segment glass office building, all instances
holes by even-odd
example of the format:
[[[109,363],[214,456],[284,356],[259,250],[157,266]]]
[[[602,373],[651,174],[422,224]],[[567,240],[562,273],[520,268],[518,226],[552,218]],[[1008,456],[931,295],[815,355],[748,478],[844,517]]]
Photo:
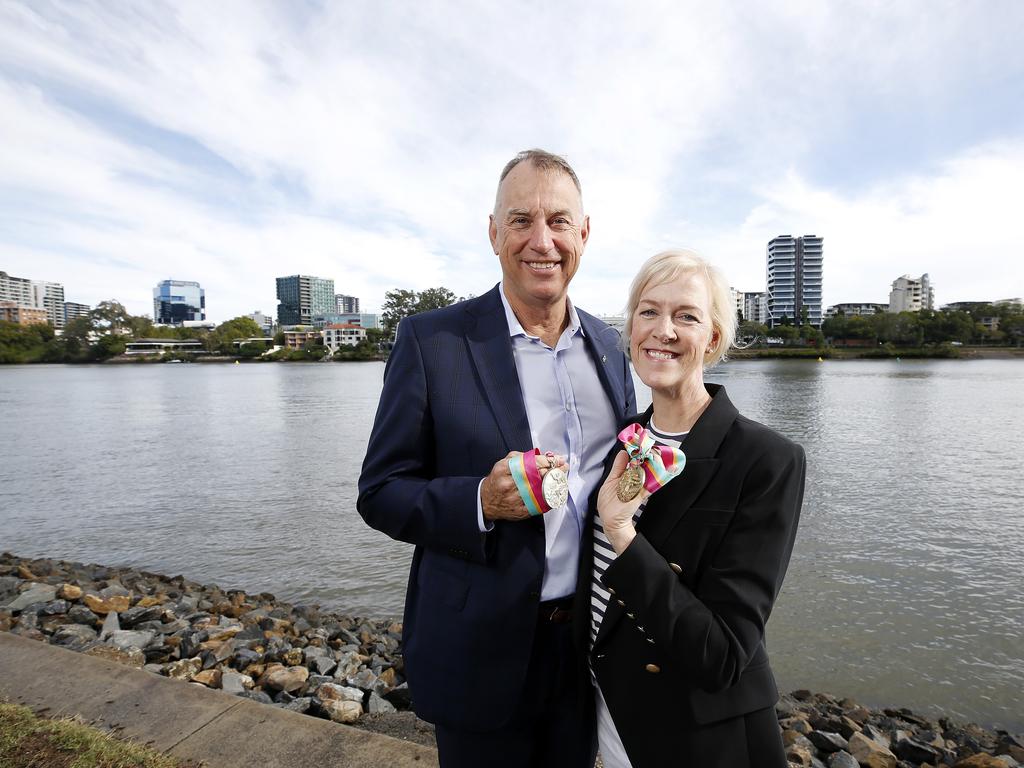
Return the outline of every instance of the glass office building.
[[[187,321],[205,321],[205,292],[198,282],[167,279],[161,282],[153,289],[154,323],[165,325],[181,325]]]
[[[314,316],[337,314],[334,284],[334,280],[301,275],[276,278],[278,306],[277,315],[279,325],[312,325]]]

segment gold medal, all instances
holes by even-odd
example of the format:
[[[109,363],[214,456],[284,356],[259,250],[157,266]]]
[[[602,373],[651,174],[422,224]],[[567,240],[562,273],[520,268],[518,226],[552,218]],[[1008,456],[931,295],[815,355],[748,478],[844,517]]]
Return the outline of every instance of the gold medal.
[[[624,503],[633,500],[639,493],[644,484],[645,474],[642,468],[631,463],[625,470],[618,483],[617,490],[617,496],[620,501]]]
[[[568,486],[567,475],[562,469],[556,468],[552,468],[543,476],[542,485],[542,491],[545,501],[551,509],[556,509],[562,507],[567,503],[568,495]]]

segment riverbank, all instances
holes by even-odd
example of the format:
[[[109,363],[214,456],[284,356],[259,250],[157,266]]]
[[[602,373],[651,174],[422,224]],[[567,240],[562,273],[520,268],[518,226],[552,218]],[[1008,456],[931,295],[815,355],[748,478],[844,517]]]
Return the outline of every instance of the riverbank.
[[[293,712],[349,724],[424,744],[433,744],[432,728],[414,717],[400,650],[402,628],[400,622],[363,619],[338,613],[321,613],[316,605],[291,605],[268,593],[254,594],[136,570],[45,559],[25,559],[6,553],[0,556],[0,630],[166,677],[183,680]],[[930,719],[904,709],[873,710],[831,695],[799,691],[784,696],[776,708],[791,765],[849,768],[856,766],[989,766],[1004,768],[1024,762],[1024,738],[942,718]]]
[[[957,359],[961,360],[982,359],[1013,359],[1024,360],[1024,348],[1008,347],[971,347],[942,345],[937,347],[905,348],[888,346],[870,347],[828,347],[824,348],[762,347],[731,350],[728,356],[729,360],[778,359],[840,360],[931,359]]]

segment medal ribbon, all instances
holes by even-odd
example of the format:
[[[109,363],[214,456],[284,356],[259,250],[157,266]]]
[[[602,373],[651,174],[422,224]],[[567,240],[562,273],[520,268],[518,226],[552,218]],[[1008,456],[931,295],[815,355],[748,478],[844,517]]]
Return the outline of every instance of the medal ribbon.
[[[531,451],[525,452],[519,456],[510,457],[508,464],[513,479],[528,511],[531,516],[539,516],[552,509],[545,500],[542,490],[542,478],[536,464],[536,456],[541,453],[540,448],[535,448]]]
[[[633,423],[618,433],[618,438],[623,444],[630,458],[630,465],[643,466],[645,477],[644,485],[651,494],[655,492],[683,470],[686,458],[682,450],[665,445],[657,444],[651,434],[640,425]]]

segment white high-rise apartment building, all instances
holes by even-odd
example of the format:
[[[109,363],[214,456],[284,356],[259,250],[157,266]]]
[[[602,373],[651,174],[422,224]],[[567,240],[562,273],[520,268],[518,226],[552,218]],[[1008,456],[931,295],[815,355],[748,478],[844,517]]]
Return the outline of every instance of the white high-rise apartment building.
[[[893,281],[889,297],[888,311],[892,313],[907,312],[915,312],[925,309],[934,309],[934,289],[931,285],[929,275],[925,273],[918,279],[913,278],[909,275],[904,275]]]
[[[64,299],[64,289],[62,284],[16,277],[0,271],[0,300],[13,302],[19,306],[46,310],[48,322],[56,329],[63,329],[65,324]]]
[[[763,324],[767,324],[767,299],[768,297],[766,292],[745,292],[743,295],[743,316],[745,321],[752,323]]]
[[[801,314],[806,309],[808,324],[819,328],[822,322],[823,238],[812,235],[794,238],[788,234],[771,239],[767,247],[767,278],[766,282],[767,312],[766,324],[772,327],[779,325],[783,318],[787,318],[795,325],[800,324]]]

